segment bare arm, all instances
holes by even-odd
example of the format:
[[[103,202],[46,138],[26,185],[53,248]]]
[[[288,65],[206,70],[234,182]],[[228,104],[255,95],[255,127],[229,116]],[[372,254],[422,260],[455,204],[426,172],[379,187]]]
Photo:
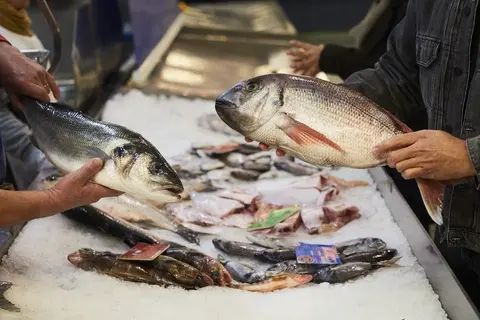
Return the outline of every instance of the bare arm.
[[[50,191],[14,191],[0,190],[0,227],[21,223],[34,219],[46,217],[55,214],[61,210],[60,206],[50,195]]]
[[[29,7],[30,7],[30,0],[8,0],[9,3],[15,8],[19,10],[21,9],[25,9]]]

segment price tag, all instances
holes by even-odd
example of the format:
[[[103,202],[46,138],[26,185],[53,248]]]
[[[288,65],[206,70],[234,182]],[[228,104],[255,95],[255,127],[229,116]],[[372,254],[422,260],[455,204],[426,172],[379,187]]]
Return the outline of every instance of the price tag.
[[[304,243],[300,243],[296,248],[296,254],[297,262],[303,264],[313,264],[332,265],[341,264],[342,262],[335,247],[331,245],[309,244]]]
[[[152,261],[168,249],[170,245],[167,243],[155,244],[151,244],[139,243],[124,254],[119,257],[120,260],[141,261]]]

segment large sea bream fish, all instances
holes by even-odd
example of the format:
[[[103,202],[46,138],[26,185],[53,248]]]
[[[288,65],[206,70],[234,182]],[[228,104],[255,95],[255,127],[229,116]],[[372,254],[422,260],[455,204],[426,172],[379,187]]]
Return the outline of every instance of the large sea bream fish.
[[[413,131],[394,116],[361,94],[342,86],[316,78],[284,74],[271,74],[260,76],[238,83],[217,98],[215,108],[220,118],[229,126],[246,137],[283,150],[288,154],[314,165],[321,166],[335,166],[355,168],[369,168],[386,165],[386,158],[378,159],[373,154],[374,147],[386,139]],[[432,219],[438,224],[443,224],[441,212],[443,202],[444,184],[432,180],[416,179],[425,205]]]

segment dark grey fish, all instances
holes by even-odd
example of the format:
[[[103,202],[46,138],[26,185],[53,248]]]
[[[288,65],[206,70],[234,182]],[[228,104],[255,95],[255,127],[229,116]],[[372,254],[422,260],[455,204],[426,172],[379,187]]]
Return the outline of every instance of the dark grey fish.
[[[362,238],[354,239],[339,243],[335,244],[337,251],[345,258],[351,255],[361,253],[367,253],[378,252],[382,250],[386,249],[386,244],[383,240],[378,238],[369,237],[367,238]]]
[[[251,268],[243,264],[236,262],[227,260],[222,256],[218,254],[218,259],[223,265],[231,274],[233,279],[239,282],[246,283],[251,283],[249,284],[260,282],[266,279],[266,276],[264,272],[258,271],[258,272]]]
[[[383,261],[390,260],[395,257],[399,252],[395,249],[384,249],[384,250],[373,252],[361,252],[357,253],[347,256],[340,255],[341,259],[343,263],[350,262],[379,262]]]
[[[283,261],[276,264],[267,269],[265,273],[267,277],[271,277],[284,274],[310,274],[312,275],[325,266],[323,265],[305,264],[301,264],[294,260],[286,260],[288,261]]]
[[[155,243],[159,243],[161,239],[156,238],[154,235],[150,234],[145,230],[132,224],[117,218],[113,217],[98,209],[90,205],[81,206],[73,208],[62,213],[63,215],[72,220],[104,233],[118,238],[127,243],[134,245],[139,242],[147,243],[151,244]]]
[[[276,249],[265,249],[263,253],[260,255],[256,257],[260,259],[261,260],[271,262],[279,262],[283,261],[296,259],[296,253],[295,248],[278,248]]]
[[[258,146],[250,144],[244,144],[242,143],[237,151],[245,155],[251,155],[262,151]]]
[[[295,248],[299,243],[288,239],[288,237],[282,237],[270,236],[262,234],[256,234],[250,233],[245,237],[254,244],[267,248],[275,249],[278,248]]]
[[[266,249],[249,243],[234,241],[223,240],[215,237],[212,241],[213,245],[218,249],[228,254],[249,257],[253,258],[262,256]]]
[[[235,169],[230,172],[231,176],[237,179],[247,181],[256,181],[260,175],[260,172],[249,170],[248,170]]]
[[[261,172],[261,173],[269,171],[271,167],[270,163],[258,163],[255,161],[250,160],[243,163],[242,164],[242,168],[246,170],[250,170],[254,171]]]
[[[365,275],[377,269],[384,267],[399,267],[399,265],[395,263],[399,258],[387,261],[379,262],[368,263],[370,262],[350,262],[338,265],[334,265],[319,269],[313,276],[313,282],[318,283],[326,282],[329,283],[343,283],[357,278]]]
[[[12,283],[3,281],[0,281],[0,308],[11,312],[20,312],[20,309],[15,305],[6,299],[4,295],[5,295],[6,291],[10,289],[12,285]]]
[[[75,109],[59,103],[44,103],[28,98],[23,98],[22,103],[25,116],[32,129],[35,145],[44,152],[53,164],[60,170],[64,172],[72,172],[80,168],[89,160],[95,157],[103,158],[104,168],[94,177],[94,182],[118,191],[122,191],[141,198],[162,202],[173,202],[179,200],[179,194],[183,192],[183,185],[174,170],[154,146],[139,134],[119,125],[96,120]]]
[[[282,170],[292,174],[296,176],[301,176],[312,175],[320,171],[316,168],[315,167],[309,166],[291,161],[285,160],[276,160],[275,162],[274,160],[274,165],[278,170]]]

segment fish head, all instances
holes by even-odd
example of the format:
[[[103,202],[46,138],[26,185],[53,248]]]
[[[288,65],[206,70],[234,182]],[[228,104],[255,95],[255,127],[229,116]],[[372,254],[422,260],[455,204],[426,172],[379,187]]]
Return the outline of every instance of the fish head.
[[[86,248],[82,248],[68,255],[67,259],[68,259],[70,263],[77,267],[87,271],[94,270],[97,268],[101,267],[101,264],[112,258],[116,259],[116,257],[113,253],[109,252],[99,252],[92,249]],[[101,259],[103,258],[111,258],[109,259]]]
[[[272,75],[264,75],[240,82],[236,84],[217,98],[215,104],[216,111],[220,118],[231,128],[245,136],[261,127],[269,121],[278,111],[283,105],[283,94],[285,83],[283,79]]]
[[[162,199],[162,201],[169,202],[178,201],[180,198],[180,193],[184,192],[183,184],[173,169],[158,151],[152,146],[142,143],[127,143],[115,148],[113,152],[113,157],[116,167],[124,181],[140,195],[145,196],[153,195]]]

